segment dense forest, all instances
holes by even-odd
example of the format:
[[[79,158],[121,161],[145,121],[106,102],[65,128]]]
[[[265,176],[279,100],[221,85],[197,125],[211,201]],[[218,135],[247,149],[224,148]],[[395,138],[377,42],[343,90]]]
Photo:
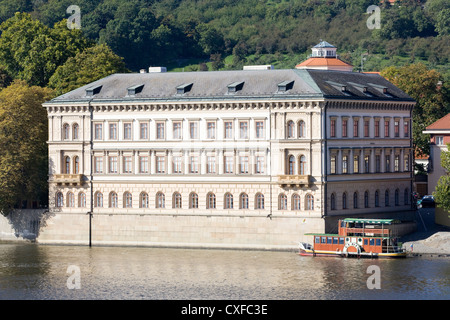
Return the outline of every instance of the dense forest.
[[[324,39],[336,46],[342,59],[354,65],[355,69],[361,69],[363,63],[363,71],[379,71],[388,66],[421,62],[449,76],[448,68],[450,47],[450,3],[446,0],[397,0],[393,5],[388,1],[380,1],[381,15],[381,29],[369,30],[365,24],[369,16],[366,12],[369,5],[379,4],[373,0],[167,0],[1,0],[0,5],[0,23],[14,16],[14,12],[27,12],[35,19],[50,27],[70,16],[65,10],[71,5],[78,5],[81,10],[81,29],[85,37],[99,44],[107,44],[118,56],[123,57],[127,67],[133,72],[152,65],[163,65],[176,70],[239,69],[245,64],[272,64],[277,68],[292,68],[310,54],[310,47]]]

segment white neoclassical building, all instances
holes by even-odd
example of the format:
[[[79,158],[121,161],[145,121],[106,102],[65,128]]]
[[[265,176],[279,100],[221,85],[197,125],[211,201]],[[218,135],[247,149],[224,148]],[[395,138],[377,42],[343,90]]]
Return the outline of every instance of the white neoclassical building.
[[[45,103],[49,121],[49,157],[50,215],[38,239],[42,242],[92,243],[208,247],[292,248],[308,232],[335,231],[337,216],[383,216],[396,217],[411,210],[412,164],[411,114],[415,101],[379,75],[327,70],[278,70],[254,70],[202,72],[165,72],[161,69],[138,73],[112,75],[72,91]]]

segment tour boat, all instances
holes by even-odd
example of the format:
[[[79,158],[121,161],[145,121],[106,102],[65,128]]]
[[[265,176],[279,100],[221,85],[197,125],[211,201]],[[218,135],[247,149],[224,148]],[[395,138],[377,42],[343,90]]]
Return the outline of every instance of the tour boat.
[[[299,254],[303,256],[324,256],[382,258],[389,258],[406,257],[406,250],[397,244],[397,237],[394,236],[395,228],[395,224],[401,223],[399,220],[391,219],[362,219],[346,218],[339,221],[338,230],[338,234],[314,233],[309,233],[305,235],[313,236],[313,244],[299,242]]]

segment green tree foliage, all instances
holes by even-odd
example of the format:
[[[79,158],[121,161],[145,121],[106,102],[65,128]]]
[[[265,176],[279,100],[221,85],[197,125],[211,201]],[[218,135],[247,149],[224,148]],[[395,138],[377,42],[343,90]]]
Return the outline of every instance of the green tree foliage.
[[[70,57],[63,65],[59,66],[49,80],[49,87],[55,89],[57,95],[65,93],[74,89],[112,74],[130,72],[125,66],[122,58],[115,54],[106,44],[91,47],[79,53],[74,57]]]
[[[31,85],[36,85],[45,86],[57,67],[65,62],[67,58],[76,54],[92,44],[82,35],[81,31],[76,29],[70,30],[66,27],[65,20],[55,24],[54,28],[49,28],[37,20],[33,20],[29,14],[23,13],[16,13],[13,17],[4,22],[0,26],[1,35],[0,38],[0,63],[12,77],[22,79],[26,81]]]
[[[52,89],[30,86],[22,80],[15,80],[12,84],[0,92],[0,146],[0,197],[0,212],[6,216],[15,206],[26,200],[41,200],[45,202],[48,198],[47,174],[48,170],[48,153],[47,149],[48,125],[47,115],[42,103],[52,97]]]
[[[420,154],[429,154],[429,136],[422,134],[426,127],[450,112],[450,87],[448,82],[444,82],[441,86],[442,79],[442,75],[434,69],[429,69],[423,64],[414,64],[401,67],[391,67],[387,68],[381,72],[383,76],[417,101],[417,103],[413,111],[413,137],[416,150]]]
[[[433,194],[438,207],[442,208],[450,212],[450,144],[447,144],[448,151],[441,151],[441,165],[447,173],[439,178],[438,183]]]

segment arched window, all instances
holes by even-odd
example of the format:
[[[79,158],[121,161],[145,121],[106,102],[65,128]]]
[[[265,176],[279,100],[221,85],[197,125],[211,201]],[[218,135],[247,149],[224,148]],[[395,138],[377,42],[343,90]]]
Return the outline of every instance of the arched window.
[[[299,195],[297,194],[293,194],[292,196],[292,200],[291,209],[294,210],[301,210],[301,199]]]
[[[347,209],[347,193],[344,192],[342,198],[342,209]]]
[[[292,155],[290,155],[288,159],[288,174],[290,175],[294,175],[295,173],[295,157]]]
[[[230,193],[226,193],[224,197],[224,209],[233,209],[233,195]]]
[[[288,121],[287,126],[287,134],[288,138],[294,138],[295,136],[295,125],[293,121],[291,120],[292,121]]]
[[[79,173],[79,168],[80,164],[79,161],[79,157],[77,156],[75,156],[73,162],[73,166],[74,170],[73,170],[74,172],[72,173],[77,174]]]
[[[78,207],[83,208],[87,207],[86,206],[86,196],[84,192],[80,192],[78,195]]]
[[[165,208],[165,197],[164,193],[160,192],[159,191],[156,195],[156,199],[155,204],[156,208]]]
[[[208,193],[207,196],[207,209],[215,209],[216,207],[216,197],[214,193]]]
[[[279,210],[287,210],[287,196],[284,194],[280,194],[279,197],[279,202],[278,206]]]
[[[147,193],[145,192],[141,192],[140,195],[139,203],[140,208],[148,208],[149,206],[149,197]]]
[[[260,193],[257,193],[255,197],[255,209],[264,209],[264,195]]]
[[[198,207],[198,196],[195,192],[191,192],[189,196],[189,208],[193,209],[197,209]]]
[[[245,193],[241,193],[239,197],[240,209],[249,209],[249,199],[247,194]]]
[[[306,210],[314,210],[314,199],[313,195],[309,194],[307,194],[306,197],[306,201],[305,201],[306,203],[305,204]]]
[[[298,131],[298,136],[299,138],[303,138],[306,137],[306,132],[305,123],[302,119],[300,122],[299,120]]]
[[[395,206],[399,206],[399,189],[396,189],[395,192],[395,198],[394,200]]]
[[[95,199],[94,206],[97,207],[103,207],[103,194],[101,192],[97,191],[95,194],[94,199]]]
[[[64,159],[64,168],[63,173],[68,174],[70,174],[70,164],[71,160],[69,156],[65,156]]]
[[[112,208],[117,208],[118,206],[118,197],[116,192],[111,192],[109,195],[109,207]]]
[[[132,208],[132,194],[129,192],[125,192],[123,195],[123,207],[126,208]]]
[[[367,191],[365,191],[364,196],[364,206],[365,208],[369,208],[369,192]]]
[[[62,193],[61,192],[57,192],[55,197],[56,199],[56,207],[60,208],[63,207],[64,203],[64,198]]]
[[[72,192],[68,192],[66,196],[67,200],[67,207],[73,208],[74,206],[75,208],[75,198],[73,193]]]
[[[331,210],[336,210],[336,200],[335,195],[336,194],[332,193],[330,199],[330,206]]]
[[[173,199],[172,207],[175,208],[182,208],[182,197],[180,193],[176,192],[174,192],[172,201]]]
[[[65,123],[63,126],[63,140],[67,140],[70,139],[70,128],[69,124]]]
[[[409,190],[407,187],[404,191],[404,205],[408,205],[409,203]]]
[[[385,206],[389,206],[389,191],[388,188],[385,192]]]
[[[306,158],[303,154],[302,156],[301,154],[299,164],[300,164],[299,169],[299,174],[301,175],[305,175],[306,173]]]
[[[376,190],[375,195],[375,207],[379,207],[379,192],[380,191]]]
[[[79,125],[76,123],[74,123],[72,127],[72,136],[73,140],[78,140],[79,138]]]
[[[353,197],[353,209],[357,209],[358,207],[358,193],[356,192],[354,192]]]

